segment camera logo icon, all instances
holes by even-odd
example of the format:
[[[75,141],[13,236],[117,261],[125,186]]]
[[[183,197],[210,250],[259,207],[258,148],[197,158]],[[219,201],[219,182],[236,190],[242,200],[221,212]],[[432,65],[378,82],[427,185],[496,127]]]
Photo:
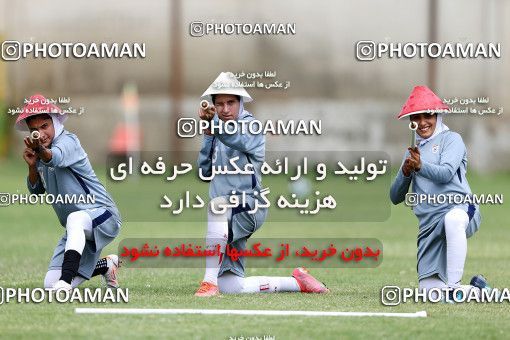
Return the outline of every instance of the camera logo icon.
[[[381,293],[381,301],[383,305],[388,306],[396,306],[400,304],[401,302],[401,291],[400,287],[396,286],[386,286],[382,288]]]
[[[21,55],[21,44],[17,41],[7,40],[2,43],[1,48],[1,55],[3,60],[6,61],[15,61],[20,59]]]
[[[373,41],[369,41],[363,40],[362,41],[358,41],[356,45],[356,58],[361,61],[370,61],[375,59],[376,55],[376,45]]]
[[[414,207],[418,205],[418,194],[416,193],[407,193],[405,196],[405,205],[410,207]]]
[[[10,195],[9,193],[0,193],[0,207],[3,206],[9,206],[11,202]]]
[[[190,27],[190,35],[194,37],[202,37],[205,33],[205,27],[204,23],[199,21],[194,21],[196,22],[191,22]]]
[[[197,123],[195,119],[193,118],[181,118],[178,120],[177,127],[177,132],[179,137],[184,138],[191,138],[196,136],[197,134]]]

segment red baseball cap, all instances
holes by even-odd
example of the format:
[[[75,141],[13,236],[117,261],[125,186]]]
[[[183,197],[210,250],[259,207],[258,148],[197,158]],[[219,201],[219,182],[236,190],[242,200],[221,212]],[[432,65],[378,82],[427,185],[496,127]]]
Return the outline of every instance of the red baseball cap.
[[[447,113],[449,110],[448,106],[435,94],[428,87],[424,86],[416,86],[413,90],[406,102],[403,106],[397,118],[400,119],[411,115],[425,112],[433,114],[434,113]]]

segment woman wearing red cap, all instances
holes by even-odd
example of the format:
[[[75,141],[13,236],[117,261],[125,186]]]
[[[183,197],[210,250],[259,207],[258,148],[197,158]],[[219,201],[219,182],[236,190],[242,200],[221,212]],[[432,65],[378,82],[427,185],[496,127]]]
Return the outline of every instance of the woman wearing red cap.
[[[399,120],[408,116],[415,129],[416,144],[406,151],[402,165],[391,187],[390,197],[394,205],[405,201],[412,183],[410,194],[419,199],[412,202],[413,210],[419,221],[417,267],[420,288],[425,289],[437,288],[452,291],[459,288],[468,293],[472,286],[462,286],[461,283],[467,251],[467,239],[479,229],[481,218],[478,206],[467,201],[459,202],[458,197],[469,197],[472,193],[466,177],[467,161],[466,148],[460,135],[452,131],[442,122],[443,114],[448,112],[448,108],[427,86],[416,86],[398,116]],[[475,284],[479,288],[484,288],[485,284]],[[481,278],[485,281],[482,276],[477,276],[472,283]]]
[[[79,141],[77,136],[65,130],[63,126],[66,117],[58,107],[41,95],[34,95],[26,103],[16,122],[16,128],[21,131],[37,132],[39,138],[26,137],[23,157],[28,165],[27,187],[31,194],[49,194],[55,197],[70,198],[62,203],[56,199],[52,205],[61,225],[65,228],[65,232],[56,246],[44,280],[44,287],[49,288],[70,290],[93,276],[102,275],[109,287],[118,287],[117,272],[119,265],[118,255],[110,255],[100,260],[101,250],[118,235],[121,224],[121,218],[116,206],[111,197],[97,178],[87,156]],[[85,196],[94,198],[92,200],[80,199]]]

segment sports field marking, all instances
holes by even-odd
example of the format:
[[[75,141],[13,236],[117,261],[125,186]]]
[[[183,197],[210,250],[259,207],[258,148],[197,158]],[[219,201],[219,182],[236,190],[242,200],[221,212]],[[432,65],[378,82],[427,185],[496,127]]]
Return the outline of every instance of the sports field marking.
[[[268,310],[232,310],[210,309],[156,309],[134,308],[76,308],[74,313],[81,314],[199,314],[222,315],[270,315],[293,316],[332,316],[336,317],[341,316],[374,316],[391,317],[412,318],[427,317],[426,311],[420,311],[412,313],[397,313],[375,312],[338,312],[316,311],[290,311]]]

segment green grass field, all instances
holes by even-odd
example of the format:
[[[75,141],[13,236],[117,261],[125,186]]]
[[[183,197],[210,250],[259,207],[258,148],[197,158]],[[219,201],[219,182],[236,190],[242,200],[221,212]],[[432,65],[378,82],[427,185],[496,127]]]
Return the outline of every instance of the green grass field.
[[[5,304],[0,306],[0,336],[7,338],[130,338],[196,338],[227,339],[231,336],[260,337],[271,335],[277,339],[328,338],[507,338],[510,331],[510,304],[407,304],[394,307],[383,306],[380,301],[380,288],[386,285],[413,287],[417,285],[416,264],[416,244],[417,222],[410,209],[402,206],[392,207],[391,216],[387,221],[378,223],[348,222],[312,223],[267,223],[256,235],[260,237],[296,238],[301,237],[363,237],[378,238],[384,244],[384,260],[377,269],[316,269],[311,272],[332,289],[330,294],[321,296],[289,293],[223,296],[204,300],[192,296],[202,277],[202,269],[123,269],[119,273],[121,285],[130,289],[129,303],[125,305],[35,304]],[[0,282],[2,287],[41,287],[52,251],[63,230],[50,206],[10,206],[0,208],[0,225],[2,244],[0,252]],[[504,206],[483,206],[482,210],[483,222],[480,230],[468,243],[468,255],[464,277],[467,281],[473,274],[483,273],[495,287],[508,287],[510,277],[508,247],[510,232]],[[77,307],[104,307],[108,306],[138,308],[189,308],[341,311],[406,312],[427,311],[428,317],[416,319],[373,317],[322,317],[155,315],[78,315],[73,311]],[[170,219],[167,223],[128,222],[124,224],[119,238],[105,250],[105,254],[116,251],[118,243],[122,238],[135,237],[202,237],[205,232],[205,223],[172,223]],[[1,192],[26,192],[25,183],[26,170],[24,164],[10,162],[0,165]],[[470,175],[470,183],[473,191],[479,193],[501,193],[510,198],[509,175],[482,177]],[[291,269],[248,269],[247,275],[290,275]],[[99,278],[86,283],[85,287],[99,286]],[[104,179],[105,171],[97,170],[98,175]]]

